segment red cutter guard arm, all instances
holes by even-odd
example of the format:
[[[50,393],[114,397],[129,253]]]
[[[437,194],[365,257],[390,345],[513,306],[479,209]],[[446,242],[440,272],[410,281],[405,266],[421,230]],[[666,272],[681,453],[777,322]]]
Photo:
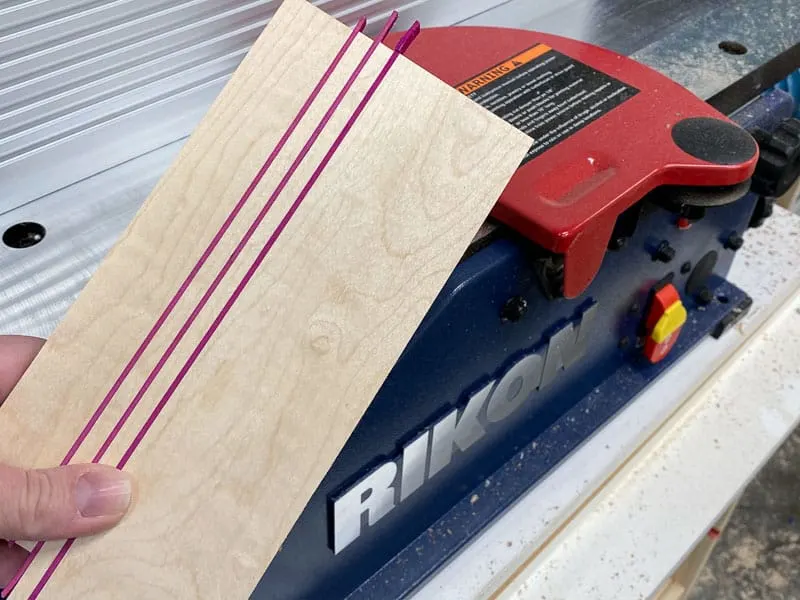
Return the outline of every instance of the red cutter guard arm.
[[[751,177],[758,159],[758,148],[751,135],[683,87],[650,68],[608,50],[556,36],[513,29],[456,27],[423,30],[406,57],[532,136],[535,144],[495,206],[492,216],[545,249],[564,257],[563,295],[571,299],[583,293],[598,272],[617,218],[650,191],[665,185],[723,187],[739,185]]]

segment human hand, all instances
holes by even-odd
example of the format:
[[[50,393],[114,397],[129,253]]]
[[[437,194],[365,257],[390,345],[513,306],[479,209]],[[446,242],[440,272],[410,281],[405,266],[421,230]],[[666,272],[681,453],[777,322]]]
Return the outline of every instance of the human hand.
[[[132,489],[131,479],[121,471],[103,465],[70,465],[51,469],[25,470],[0,464],[0,540],[21,540],[34,541],[80,537],[95,534],[110,528],[120,521],[129,507]],[[0,336],[0,405],[4,401],[45,342],[39,339],[14,336]],[[7,584],[25,560],[27,553],[21,546],[0,542],[0,586]]]

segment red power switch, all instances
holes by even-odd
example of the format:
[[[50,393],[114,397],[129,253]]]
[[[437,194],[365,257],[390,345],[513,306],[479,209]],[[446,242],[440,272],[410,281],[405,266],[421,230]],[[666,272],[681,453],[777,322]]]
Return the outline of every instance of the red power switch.
[[[647,333],[644,350],[645,355],[651,363],[656,363],[662,360],[670,351],[677,341],[681,330],[687,319],[687,312],[681,301],[679,291],[671,284],[666,284],[654,294],[651,303],[646,319],[645,325]]]

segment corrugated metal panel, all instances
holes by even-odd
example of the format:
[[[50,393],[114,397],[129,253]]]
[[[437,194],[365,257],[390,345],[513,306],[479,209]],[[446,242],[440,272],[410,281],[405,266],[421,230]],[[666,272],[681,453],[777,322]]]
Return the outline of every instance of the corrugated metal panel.
[[[13,0],[0,2],[0,213],[188,135],[280,4],[280,0]],[[501,4],[503,0],[318,0],[313,3],[349,25],[362,15],[372,19],[374,28],[392,9],[400,10],[406,23],[414,11],[425,12],[437,25],[447,21],[442,13],[464,16]]]

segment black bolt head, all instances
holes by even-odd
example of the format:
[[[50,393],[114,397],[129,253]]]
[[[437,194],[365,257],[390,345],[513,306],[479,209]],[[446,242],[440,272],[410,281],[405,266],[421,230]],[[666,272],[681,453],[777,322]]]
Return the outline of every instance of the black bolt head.
[[[744,244],[744,240],[742,236],[736,232],[732,232],[725,241],[724,247],[730,250],[737,251],[741,249]]]
[[[613,251],[617,251],[622,249],[626,246],[627,242],[627,238],[623,237],[618,237],[612,239],[609,243],[609,249]]]
[[[528,311],[528,304],[526,300],[520,296],[515,296],[506,301],[501,311],[501,318],[503,321],[514,322],[520,321]]]
[[[669,263],[675,258],[676,252],[674,248],[665,240],[660,243],[653,255],[653,260],[665,263]]]
[[[706,306],[710,304],[714,299],[714,295],[708,287],[704,287],[697,293],[696,297],[697,303],[701,306]]]

